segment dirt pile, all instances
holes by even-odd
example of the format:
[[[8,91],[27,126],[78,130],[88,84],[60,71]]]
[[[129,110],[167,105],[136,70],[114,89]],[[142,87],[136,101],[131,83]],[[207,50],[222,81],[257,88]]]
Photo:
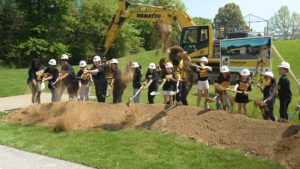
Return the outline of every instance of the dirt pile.
[[[183,136],[211,145],[222,147],[231,148],[252,154],[264,156],[270,159],[276,160],[293,169],[300,168],[300,136],[299,127],[288,123],[276,123],[269,121],[250,119],[242,115],[232,114],[222,111],[202,111],[195,107],[178,106],[173,108],[166,112],[163,105],[133,104],[129,107],[124,104],[101,104],[93,102],[62,102],[60,103],[53,103],[45,104],[20,110],[5,116],[3,120],[14,121],[25,124],[36,124],[50,126],[54,127],[56,131],[66,130],[70,131],[78,129],[95,129],[110,130],[133,129],[137,128],[171,132],[175,132]]]

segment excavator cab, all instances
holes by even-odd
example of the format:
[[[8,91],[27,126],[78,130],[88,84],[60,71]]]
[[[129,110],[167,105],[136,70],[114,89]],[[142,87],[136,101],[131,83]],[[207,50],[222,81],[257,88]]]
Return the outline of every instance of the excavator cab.
[[[204,56],[208,58],[211,50],[212,52],[212,45],[211,45],[213,40],[212,37],[212,30],[209,25],[205,25],[203,26],[198,26],[184,27],[182,30],[180,42],[180,46],[190,55],[192,59],[200,58]]]

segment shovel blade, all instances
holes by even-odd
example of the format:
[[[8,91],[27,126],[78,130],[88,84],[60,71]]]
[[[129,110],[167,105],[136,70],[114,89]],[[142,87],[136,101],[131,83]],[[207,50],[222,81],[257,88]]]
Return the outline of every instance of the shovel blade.
[[[156,92],[154,91],[149,94],[152,96],[154,96],[159,94],[159,92]]]

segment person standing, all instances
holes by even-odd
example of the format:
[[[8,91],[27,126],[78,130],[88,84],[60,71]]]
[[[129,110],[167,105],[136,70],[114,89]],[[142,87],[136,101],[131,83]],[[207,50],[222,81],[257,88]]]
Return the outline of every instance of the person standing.
[[[142,73],[141,72],[140,66],[137,62],[133,62],[132,61],[131,66],[133,73],[133,77],[132,81],[133,87],[133,96],[135,96],[134,101],[134,103],[139,103],[140,92],[140,88],[142,87],[141,80]],[[137,93],[138,91],[139,91],[139,93]]]
[[[72,101],[77,100],[78,85],[76,77],[76,75],[73,68],[69,63],[69,59],[68,55],[64,54],[63,54],[60,59],[61,65],[61,72],[59,77],[58,78],[59,82],[60,81],[61,92],[60,90],[59,100],[61,100],[62,95],[66,87],[69,96],[69,100]]]
[[[122,103],[122,96],[125,89],[126,88],[126,84],[122,81],[122,74],[119,68],[118,67],[118,60],[116,59],[112,59],[110,63],[112,72],[113,72],[113,76],[112,80],[110,84],[110,87],[113,88],[113,103]]]
[[[252,88],[250,80],[250,73],[249,69],[243,69],[241,73],[240,79],[236,82],[236,87],[235,85],[234,91],[238,93],[236,93],[235,102],[238,103],[238,113],[241,114],[243,110],[245,116],[247,113],[247,105],[249,102],[249,98],[248,96]]]
[[[226,66],[222,66],[220,71],[220,75],[218,77],[216,84],[218,86],[214,86],[216,87],[216,106],[218,110],[220,110],[222,109],[226,111],[231,110],[232,106],[230,101],[230,97],[226,89],[228,89],[230,85],[231,78],[229,68]]]
[[[90,93],[91,79],[91,75],[92,74],[84,73],[88,71],[87,65],[86,61],[82,60],[79,64],[80,69],[77,74],[79,90],[79,100],[82,101],[89,101]]]
[[[193,84],[193,72],[191,68],[190,67],[191,60],[189,56],[184,52],[182,60],[179,65],[182,79],[180,83],[181,83],[179,87],[180,87],[180,89],[178,93],[176,94],[176,98],[177,104],[183,103],[181,104],[183,105],[188,105],[187,97],[189,93],[192,88]]]
[[[263,99],[267,105],[267,107],[264,111],[263,118],[265,120],[271,119],[272,121],[276,121],[276,119],[273,113],[274,104],[275,102],[275,98],[273,98],[269,100],[269,98],[274,90],[276,86],[276,81],[272,72],[266,71],[268,72],[263,73],[264,78],[265,82],[265,84],[263,85],[258,85],[258,86],[263,94]]]
[[[163,85],[164,103],[165,104],[167,104],[168,101],[171,107],[174,103],[173,96],[177,93],[175,92],[176,88],[176,80],[177,82],[175,75],[173,71],[173,64],[171,62],[167,62],[165,66],[165,69],[162,74],[163,84],[161,85]]]
[[[41,91],[39,90],[39,86],[41,82],[41,76],[38,76],[37,72],[41,71],[42,69],[41,64],[39,59],[33,59],[31,65],[31,66],[28,71],[28,75],[27,84],[28,84],[30,89],[31,89],[32,98],[31,101],[33,106],[37,104],[40,104],[41,102],[40,95],[41,97]]]
[[[92,66],[91,70],[87,70],[86,73],[88,73],[92,74],[93,82],[94,80],[95,90],[98,103],[99,102],[105,102],[106,98],[107,86],[107,80],[105,76],[105,65],[102,64],[101,59],[99,56],[95,56],[93,59],[93,68]]]
[[[155,95],[151,95],[152,92],[156,92],[158,89],[158,74],[156,65],[154,63],[150,63],[148,67],[148,72],[147,70],[146,77],[144,82],[144,86],[148,87],[148,103],[150,104],[154,104],[154,99]]]
[[[202,57],[201,59],[200,57],[200,66],[196,67],[196,71],[198,72],[198,91],[197,106],[200,107],[201,100],[203,92],[204,92],[205,97],[205,101],[204,103],[205,109],[209,109],[209,106],[206,99],[208,96],[209,85],[208,76],[208,72],[211,72],[212,70],[212,68],[208,66],[205,65],[208,64],[208,59],[206,57]]]
[[[288,115],[287,110],[288,112],[288,107],[292,99],[292,95],[290,86],[290,82],[287,76],[288,71],[289,73],[290,68],[290,64],[287,62],[283,61],[278,67],[279,75],[281,76],[278,83],[269,99],[270,100],[275,97],[276,93],[278,92],[280,104],[280,118],[287,120],[288,120]]]
[[[56,88],[54,84],[57,79],[59,75],[59,72],[57,68],[56,67],[57,64],[55,59],[50,59],[49,63],[48,61],[49,67],[45,70],[44,74],[46,74],[46,77],[44,78],[45,82],[47,79],[48,83],[48,89],[50,90],[51,94],[51,102],[55,102],[59,101],[59,100],[58,94]]]

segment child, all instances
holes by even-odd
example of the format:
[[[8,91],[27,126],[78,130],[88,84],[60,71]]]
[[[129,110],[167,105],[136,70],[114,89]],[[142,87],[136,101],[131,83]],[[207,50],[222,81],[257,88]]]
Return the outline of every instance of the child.
[[[290,69],[290,65],[288,62],[284,62],[284,61],[277,67],[279,68],[278,70],[281,77],[280,77],[279,81],[272,94],[269,98],[270,100],[274,98],[278,90],[279,99],[280,103],[280,118],[288,120],[288,115],[287,113],[289,104],[290,104],[292,97],[292,95],[290,87],[290,82],[287,76],[287,74]]]
[[[28,76],[27,83],[29,86],[31,90],[32,96],[32,105],[40,104],[41,103],[40,94],[41,96],[41,91],[39,91],[39,84],[41,80],[41,77],[38,77],[37,74],[41,69],[42,71],[40,60],[38,59],[33,59],[30,69],[28,71]]]
[[[244,115],[245,114],[246,116],[247,110],[247,103],[249,103],[249,99],[248,97],[249,93],[252,89],[252,87],[250,81],[250,71],[247,69],[243,69],[240,75],[241,75],[239,80],[238,80],[234,89],[237,93],[236,92],[235,102],[239,103],[238,104],[238,113],[241,114],[243,108]]]
[[[88,72],[87,65],[86,61],[82,60],[79,64],[80,69],[77,74],[78,79],[79,93],[80,97],[79,100],[82,101],[89,101],[90,93],[91,79],[91,75],[84,72]]]
[[[59,72],[57,68],[56,69],[56,64],[57,64],[55,59],[52,59],[48,62],[49,66],[45,71],[46,77],[44,79],[45,81],[48,80],[48,87],[50,91],[52,96],[51,98],[51,102],[55,102],[59,101],[59,99],[58,94],[54,85],[53,84],[56,80],[58,78]]]
[[[271,119],[272,121],[276,121],[276,118],[274,117],[273,110],[274,105],[275,101],[275,99],[273,98],[269,100],[269,98],[274,90],[276,86],[276,81],[272,72],[271,72],[268,71],[263,74],[264,76],[265,84],[263,85],[258,85],[260,89],[263,94],[263,99],[267,105],[267,109],[265,111],[264,109],[263,119],[266,120]]]
[[[197,106],[200,107],[200,104],[203,91],[204,91],[205,98],[207,98],[208,96],[209,83],[208,78],[208,74],[209,70],[211,73],[212,69],[212,68],[208,66],[205,65],[208,64],[208,59],[206,57],[202,57],[201,59],[200,57],[200,66],[196,67],[196,71],[198,72],[198,91]],[[205,104],[205,109],[209,109],[209,106],[206,100],[207,99],[205,99],[204,106]]]
[[[169,103],[171,107],[174,104],[173,100],[173,96],[176,94],[175,89],[176,83],[175,74],[173,72],[173,64],[171,62],[167,62],[165,66],[165,70],[162,75],[163,83],[164,102],[164,104],[167,104],[168,97],[169,99]]]
[[[141,87],[142,86],[141,82],[141,78],[142,74],[141,72],[140,65],[136,62],[132,62],[131,66],[133,73],[133,77],[132,81],[133,87],[133,96],[135,96],[134,101],[134,103],[139,103],[140,91],[137,95],[137,93]]]
[[[146,74],[146,79],[144,83],[144,86],[148,87],[148,103],[150,104],[154,104],[154,99],[155,95],[151,95],[151,93],[157,91],[158,89],[158,74],[156,66],[154,63],[150,63],[148,67],[148,70]]]
[[[231,109],[231,105],[229,96],[226,90],[227,89],[229,88],[231,76],[230,77],[229,68],[226,66],[222,66],[221,68],[221,72],[217,80],[216,93],[217,96],[216,101],[216,106],[219,110],[223,108],[223,110],[227,111],[227,110]]]

